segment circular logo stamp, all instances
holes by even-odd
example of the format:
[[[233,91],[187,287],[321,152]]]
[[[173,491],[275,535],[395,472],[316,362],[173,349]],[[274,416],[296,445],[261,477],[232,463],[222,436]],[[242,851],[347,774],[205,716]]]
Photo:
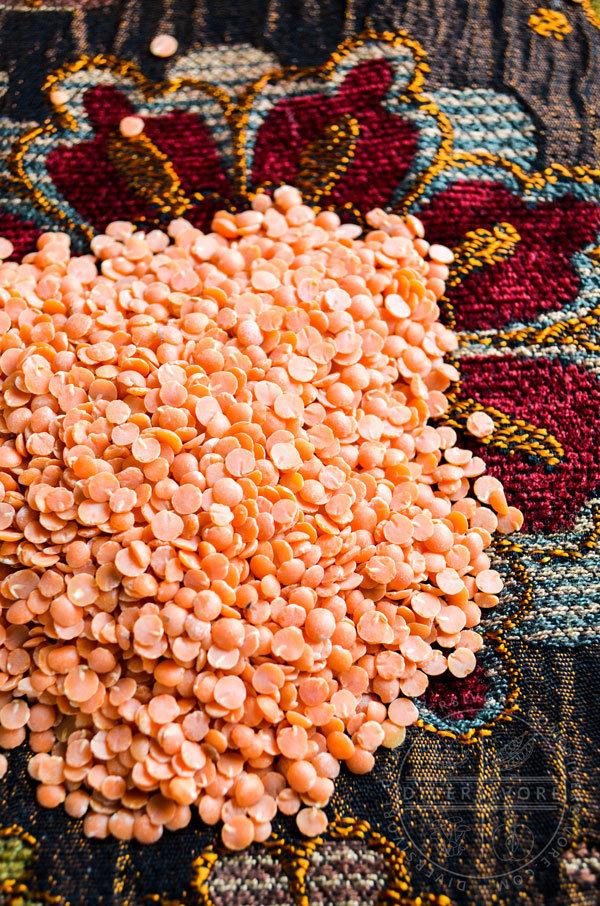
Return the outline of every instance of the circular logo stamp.
[[[417,734],[399,765],[399,788],[402,804],[400,819],[405,835],[426,863],[448,874],[463,878],[480,879],[498,878],[525,870],[547,851],[559,834],[564,819],[567,793],[567,778],[557,765],[556,738],[547,736],[515,715],[511,722],[503,725],[503,731],[479,739],[475,744],[465,745],[446,738],[438,738],[432,748],[430,736],[425,747],[422,734]]]

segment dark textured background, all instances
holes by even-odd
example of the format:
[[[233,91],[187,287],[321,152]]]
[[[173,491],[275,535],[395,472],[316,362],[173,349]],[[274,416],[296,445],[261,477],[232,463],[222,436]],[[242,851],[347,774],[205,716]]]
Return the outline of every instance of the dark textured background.
[[[277,54],[284,66],[317,66],[342,41],[368,27],[377,31],[404,29],[425,48],[430,69],[426,87],[493,88],[515,97],[536,123],[539,170],[551,162],[597,166],[600,159],[600,32],[578,4],[564,0],[551,5],[565,14],[573,30],[562,40],[541,39],[527,24],[538,5],[527,0],[309,0],[167,0],[131,0],[79,3],[80,8],[46,9],[50,4],[0,2],[0,69],[9,72],[9,89],[0,102],[0,116],[28,122],[45,118],[49,108],[40,91],[49,71],[84,54],[108,53],[137,63],[149,78],[160,80],[169,61],[154,60],[146,51],[156,32],[168,31],[178,37],[181,54],[197,46],[248,42]],[[412,895],[447,894],[454,904],[516,903],[594,906],[600,899],[597,886],[569,884],[560,863],[565,849],[583,840],[591,847],[600,836],[598,781],[600,669],[597,640],[593,636],[585,646],[544,648],[520,639],[508,642],[508,654],[520,682],[520,715],[550,744],[538,747],[529,764],[514,769],[558,777],[565,784],[567,807],[564,823],[569,843],[548,851],[546,860],[538,860],[522,884],[478,879],[458,884],[453,875],[410,864]],[[12,755],[9,777],[3,782],[0,815],[3,826],[19,825],[35,836],[38,844],[32,875],[22,893],[25,904],[39,903],[42,890],[73,906],[127,906],[164,898],[167,903],[210,904],[190,886],[193,859],[214,839],[211,831],[196,825],[177,834],[168,834],[152,849],[112,841],[90,842],[81,835],[80,825],[67,820],[61,809],[49,813],[33,807],[34,785],[26,775],[26,751]],[[399,792],[399,758],[383,753],[372,776],[341,778],[335,804],[340,813],[369,821],[401,849],[409,848]],[[436,776],[435,752],[427,748],[431,733],[412,727],[407,740],[414,745],[402,776]],[[464,873],[485,871],[486,862],[497,857],[474,843],[456,857]],[[496,753],[523,735],[514,722],[499,722],[491,745]],[[409,837],[427,849],[438,817],[417,818]],[[346,895],[324,885],[310,897],[311,904],[349,904]],[[218,902],[241,906],[272,901],[242,888]],[[17,906],[21,895],[9,876],[0,893],[0,902]],[[465,746],[448,739],[446,756],[460,764]],[[548,830],[545,816],[528,816],[541,838]],[[298,843],[291,821],[278,827],[287,840]],[[381,892],[380,903],[399,902],[390,892]],[[457,772],[469,773],[473,766],[465,763]],[[260,876],[260,853],[253,855]],[[590,586],[598,579],[590,572]]]

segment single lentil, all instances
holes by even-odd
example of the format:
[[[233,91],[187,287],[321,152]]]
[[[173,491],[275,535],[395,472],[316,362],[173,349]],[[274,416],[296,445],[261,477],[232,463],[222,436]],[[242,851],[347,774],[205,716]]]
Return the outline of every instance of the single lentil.
[[[144,122],[142,118],[137,116],[127,116],[122,118],[119,124],[119,130],[124,137],[134,137],[140,135],[144,129]]]
[[[169,57],[174,55],[178,48],[178,42],[175,37],[167,34],[159,34],[154,37],[150,44],[150,52],[155,56],[163,58]]]

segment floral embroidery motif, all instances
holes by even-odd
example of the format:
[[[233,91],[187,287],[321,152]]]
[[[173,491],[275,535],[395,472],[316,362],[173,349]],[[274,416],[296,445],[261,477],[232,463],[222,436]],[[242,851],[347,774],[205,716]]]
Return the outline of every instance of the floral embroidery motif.
[[[305,906],[322,902],[359,902],[365,906],[387,902],[410,906],[451,906],[451,899],[444,895],[416,894],[413,889],[404,854],[396,844],[379,833],[365,820],[342,818],[330,824],[326,837],[290,842],[276,836],[268,841],[265,851],[249,854],[219,854],[212,846],[205,850],[195,862],[190,896],[184,896],[181,906],[192,906],[199,902],[203,906],[218,906],[231,901],[219,895],[223,888],[230,890],[239,884],[240,877],[250,872],[268,871],[279,899],[274,899],[269,890],[265,901],[263,889],[256,903],[278,902],[286,905]],[[244,902],[253,905],[252,891],[244,887]],[[154,901],[163,906],[171,906],[167,901],[155,896]],[[328,877],[327,891],[322,889],[323,877]]]
[[[476,254],[484,267],[465,267],[456,284],[448,290],[447,300],[455,327],[465,330],[482,330],[504,326],[508,323],[530,321],[541,312],[560,309],[575,299],[579,288],[579,281],[571,263],[572,255],[595,240],[600,225],[600,205],[581,200],[569,193],[559,198],[531,204],[498,182],[458,179],[419,208],[429,241],[443,243],[457,248],[459,255],[459,270],[465,241],[474,231],[485,231]],[[495,232],[500,224],[504,224],[504,245],[498,250]]]
[[[423,219],[429,239],[453,245],[456,253],[443,306],[443,317],[458,329],[461,343],[455,362],[461,375],[448,416],[449,424],[461,430],[471,410],[484,408],[495,421],[495,432],[483,442],[465,438],[465,442],[485,458],[493,474],[501,475],[509,497],[524,507],[526,532],[547,532],[568,529],[600,478],[592,455],[598,428],[595,407],[583,404],[586,398],[595,399],[600,389],[596,375],[589,368],[589,353],[600,349],[595,335],[600,297],[600,269],[594,258],[600,224],[597,173],[577,168],[570,173],[553,166],[542,173],[529,172],[511,163],[483,154],[457,154],[407,207]],[[533,388],[547,386],[550,393],[540,396]],[[564,419],[558,412],[564,406]]]
[[[135,112],[135,108],[123,93],[112,86],[99,85],[85,92],[83,103],[93,135],[90,139],[73,145],[61,144],[47,156],[46,169],[56,188],[82,218],[101,231],[113,219],[150,221],[162,215],[172,217],[187,213],[192,221],[196,219],[200,205],[200,221],[204,221],[202,202],[207,195],[227,196],[229,189],[228,181],[220,166],[218,151],[202,119],[196,114],[175,108],[161,115],[144,117],[144,132],[134,139],[121,137],[118,126],[122,118]]]
[[[301,173],[303,156],[322,163],[335,155],[343,165],[337,179],[325,188],[317,187],[319,204],[340,209],[357,207],[362,213],[387,204],[406,175],[417,150],[417,130],[413,123],[387,111],[383,102],[395,75],[390,65],[385,59],[362,62],[348,73],[334,95],[315,94],[283,99],[271,110],[258,130],[253,159],[252,184],[296,184]],[[313,136],[332,129],[342,130],[338,122],[351,117],[355,125],[355,141],[351,143],[349,134],[339,151],[325,139],[325,149],[315,148]],[[300,187],[306,181],[300,177]]]

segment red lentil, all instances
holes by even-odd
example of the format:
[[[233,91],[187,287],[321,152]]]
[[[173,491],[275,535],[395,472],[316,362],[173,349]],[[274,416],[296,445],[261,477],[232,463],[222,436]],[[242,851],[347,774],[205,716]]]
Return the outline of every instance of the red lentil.
[[[503,584],[485,552],[495,531],[514,532],[523,520],[479,458],[460,448],[453,429],[430,422],[447,408],[444,392],[458,374],[444,359],[457,339],[437,318],[452,251],[423,241],[422,223],[373,210],[366,233],[329,212],[314,213],[292,187],[282,187],[238,215],[219,211],[207,236],[183,219],[148,234],[120,221],[92,240],[92,255],[71,257],[66,234],[44,234],[23,263],[0,262],[0,426],[4,440],[0,452],[0,745],[19,746],[29,728],[39,803],[83,819],[86,835],[150,843],[190,822],[194,808],[208,825],[223,820],[222,839],[231,850],[268,838],[276,811],[295,815],[301,832],[316,837],[328,826],[325,811],[342,761],[356,774],[371,771],[378,746],[397,747],[419,713],[411,699],[423,695],[430,675],[471,673],[482,639],[474,630],[483,608],[496,605]],[[494,430],[489,415],[474,412],[467,427],[482,438]],[[173,40],[157,35],[152,53],[173,53]],[[143,123],[124,118],[120,130],[132,138]],[[0,260],[11,254],[10,244],[0,239]]]
[[[157,34],[152,40],[150,44],[150,51],[154,56],[161,57],[169,57],[174,55],[178,48],[178,42],[175,37],[167,34]]]
[[[127,116],[122,118],[119,124],[119,128],[122,135],[129,138],[137,136],[143,132],[144,126],[144,122],[139,116]]]

